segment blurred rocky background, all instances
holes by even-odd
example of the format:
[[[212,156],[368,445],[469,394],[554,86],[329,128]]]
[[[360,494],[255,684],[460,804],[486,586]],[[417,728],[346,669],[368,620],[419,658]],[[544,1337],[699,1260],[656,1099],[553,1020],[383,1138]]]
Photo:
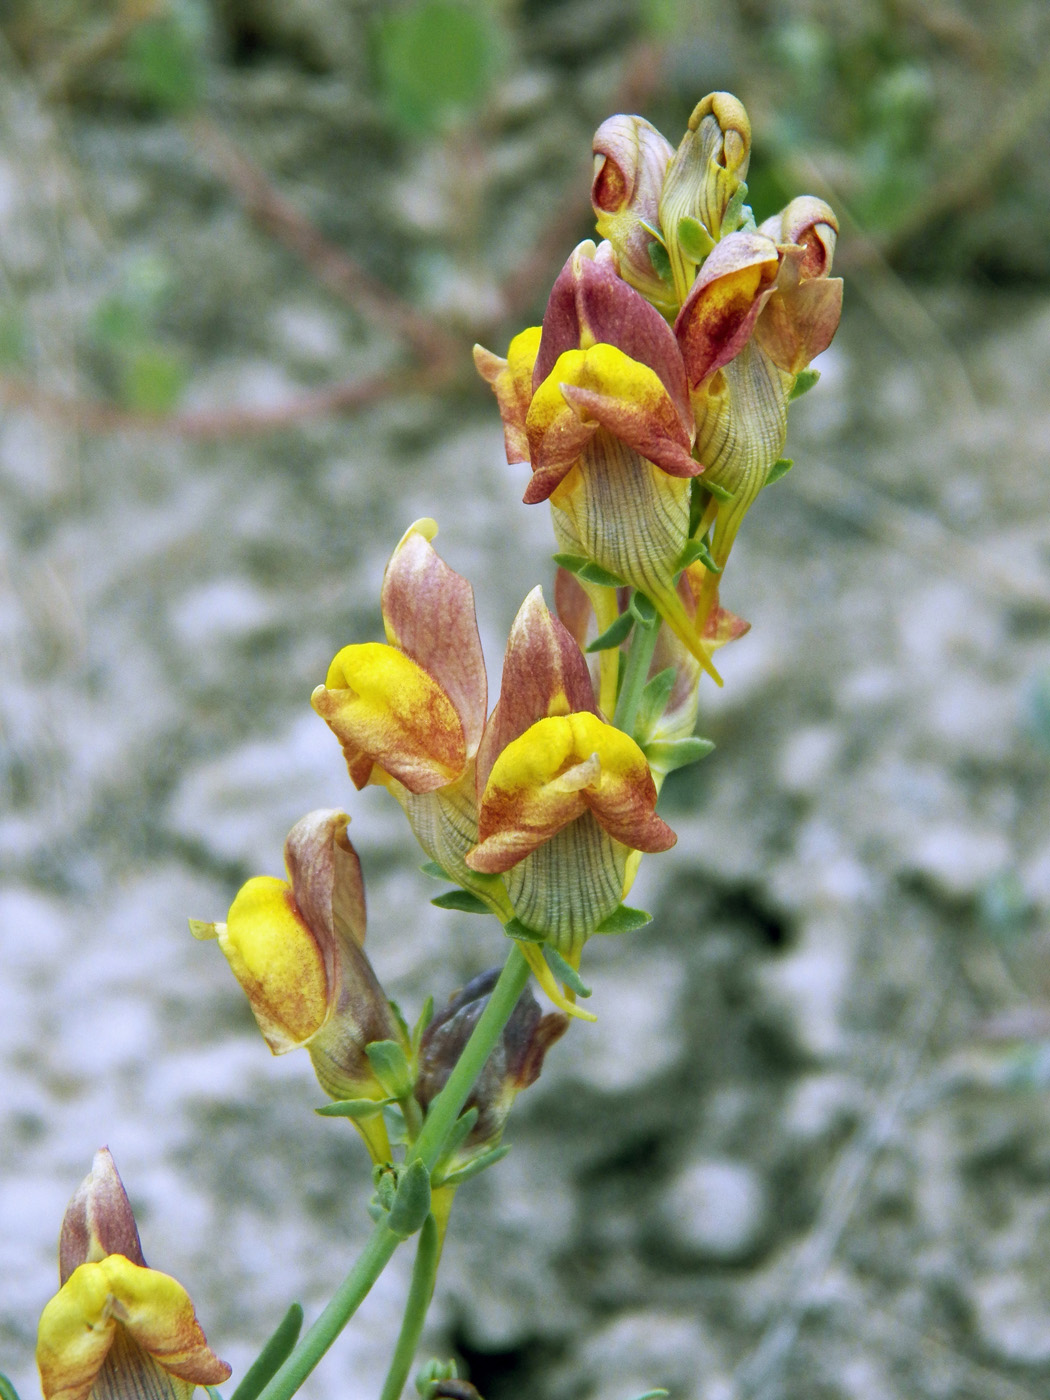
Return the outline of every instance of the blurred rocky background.
[[[1050,1388],[1050,172],[1050,8],[1035,0],[164,0],[7,0],[0,8],[0,414],[0,1366],[32,1397],[35,1321],[53,1288],[62,1209],[102,1143],[110,1145],[137,1210],[147,1259],[189,1286],[214,1347],[241,1372],[293,1298],[315,1316],[366,1234],[367,1159],[347,1124],[313,1117],[320,1098],[305,1055],[271,1060],[218,951],[190,940],[185,918],[220,919],[241,879],[279,869],[285,831],[313,806],[346,805],[369,880],[371,958],[411,1018],[429,990],[442,999],[504,952],[495,924],[435,909],[397,811],[376,791],[357,795],[308,697],[339,645],[376,636],[384,560],[411,519],[436,515],[443,555],[474,582],[492,675],[517,603],[550,569],[547,513],[521,506],[522,471],[505,466],[495,402],[469,366],[473,338],[502,352],[512,331],[540,316],[551,279],[574,242],[589,235],[590,133],[611,111],[641,110],[676,142],[694,102],[716,87],[737,92],[754,120],[751,200],[760,219],[801,191],[825,195],[842,214],[846,312],[817,389],[793,407],[788,449],[798,466],[753,509],[727,579],[726,600],[754,629],[725,655],[725,691],[707,690],[701,725],[718,749],[665,789],[678,848],[645,864],[635,899],[657,915],[645,932],[587,948],[598,1025],[573,1027],[513,1114],[508,1161],[461,1190],[424,1354],[455,1355],[488,1400],[626,1400],[660,1384],[685,1400],[1034,1400]],[[407,1281],[407,1257],[397,1262],[302,1393],[310,1400],[377,1395]]]

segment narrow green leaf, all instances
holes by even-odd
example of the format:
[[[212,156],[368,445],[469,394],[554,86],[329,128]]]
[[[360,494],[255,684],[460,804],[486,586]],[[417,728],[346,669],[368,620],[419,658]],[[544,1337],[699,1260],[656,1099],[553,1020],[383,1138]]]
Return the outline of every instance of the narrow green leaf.
[[[790,471],[793,465],[793,459],[780,458],[772,466],[769,471],[765,485],[768,486],[779,480]]]
[[[319,1116],[334,1117],[343,1117],[360,1120],[379,1115],[385,1106],[396,1101],[393,1097],[379,1100],[365,1099],[356,1099],[337,1101],[317,1107],[315,1111]]]
[[[510,1152],[510,1147],[501,1145],[481,1154],[467,1163],[461,1168],[442,1179],[441,1185],[458,1186],[504,1158]]]
[[[587,653],[593,653],[619,646],[631,632],[635,619],[629,610],[618,616],[612,624],[592,642],[585,649]]]
[[[634,1399],[637,1400],[663,1400],[670,1395],[670,1392],[664,1388],[657,1388],[644,1393]]]
[[[659,613],[650,599],[643,593],[636,589],[632,594],[629,608],[629,612],[641,626],[650,629],[658,626],[660,621]]]
[[[452,883],[452,878],[438,862],[432,860],[428,860],[419,867],[422,873],[433,879],[441,880],[446,883]]]
[[[651,264],[657,276],[663,281],[669,284],[673,284],[673,276],[669,256],[662,241],[655,239],[648,245],[648,253]]]
[[[584,581],[602,586],[615,587],[626,586],[623,579],[582,556],[558,553],[553,556],[554,562]]]
[[[478,1120],[479,1114],[477,1107],[471,1107],[459,1117],[450,1129],[442,1145],[439,1158],[439,1164],[444,1165],[451,1161],[472,1132]]]
[[[530,929],[518,919],[514,918],[503,926],[506,935],[520,941],[541,944],[546,941],[546,935]]]
[[[636,731],[643,734],[649,731],[664,712],[677,678],[677,669],[672,666],[660,671],[648,681],[643,689],[636,720]]]
[[[18,1393],[9,1378],[0,1372],[0,1400],[20,1400]]]
[[[373,1041],[365,1047],[365,1053],[376,1077],[388,1095],[396,1099],[404,1098],[413,1091],[413,1076],[402,1046],[393,1040]]]
[[[434,1013],[434,995],[428,995],[418,1019],[411,1033],[410,1043],[413,1054],[418,1053],[422,1037],[431,1021]]]
[[[676,568],[679,573],[690,565],[698,560],[702,562],[709,572],[718,574],[723,571],[715,562],[706,539],[690,539],[676,562]]]
[[[598,927],[597,932],[601,934],[620,934],[634,931],[646,925],[652,921],[652,915],[644,911],[621,905],[619,909],[605,919]]]
[[[589,998],[593,992],[583,982],[578,971],[551,946],[547,944],[544,948],[544,955],[554,975],[566,986],[582,998]]]
[[[657,741],[645,746],[646,756],[651,766],[667,773],[700,760],[708,755],[715,747],[713,741],[694,736],[664,741]]]
[[[812,369],[803,369],[797,375],[789,395],[789,401],[793,401],[808,392],[819,380],[822,372]]]
[[[754,221],[752,211],[745,203],[749,189],[745,182],[740,181],[723,213],[721,229],[722,236],[749,224],[754,228]]]
[[[430,1175],[423,1161],[417,1157],[401,1171],[395,1195],[387,1219],[388,1228],[402,1239],[407,1239],[421,1228],[430,1210],[431,1194]]]
[[[254,1400],[281,1366],[297,1342],[303,1322],[303,1311],[300,1304],[293,1303],[273,1333],[232,1394],[231,1400]]]
[[[694,263],[702,263],[715,247],[715,240],[701,221],[691,216],[685,216],[679,219],[677,230],[678,243],[687,257]]]
[[[479,897],[471,892],[461,888],[457,888],[446,892],[430,900],[431,904],[437,908],[477,914],[488,914],[492,911]]]
[[[721,502],[727,502],[733,499],[733,492],[722,486],[714,482],[699,478],[693,478],[712,496]]]

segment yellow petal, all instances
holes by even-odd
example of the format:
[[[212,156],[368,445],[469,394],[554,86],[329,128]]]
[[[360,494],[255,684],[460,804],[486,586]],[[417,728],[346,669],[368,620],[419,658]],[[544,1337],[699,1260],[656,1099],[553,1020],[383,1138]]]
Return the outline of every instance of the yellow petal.
[[[531,327],[516,335],[509,345],[506,361],[479,345],[474,348],[475,365],[483,378],[493,386],[504,426],[505,446],[509,463],[529,461],[528,445],[525,430],[525,419],[532,396],[532,377],[541,337],[541,327]]]
[[[362,754],[417,793],[431,791],[457,778],[467,763],[466,742],[462,723],[448,695],[426,670],[394,647],[379,643],[364,643],[344,647],[333,660],[325,686],[316,688],[311,703],[341,741],[353,771],[352,758]]]
[[[242,887],[231,906],[225,930],[219,928],[218,941],[248,999],[263,1036],[275,1054],[284,1053],[306,1043],[323,1025],[329,1013],[328,987],[322,950],[306,925],[286,883],[273,877],[254,877]]]

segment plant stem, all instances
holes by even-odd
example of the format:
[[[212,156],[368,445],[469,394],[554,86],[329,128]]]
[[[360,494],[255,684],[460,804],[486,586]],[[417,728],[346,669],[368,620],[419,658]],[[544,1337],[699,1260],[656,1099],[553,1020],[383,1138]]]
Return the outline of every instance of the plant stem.
[[[399,1336],[379,1400],[400,1400],[418,1345],[433,1292],[441,1251],[441,1242],[437,1224],[432,1214],[427,1217],[420,1233],[409,1292]]]
[[[633,737],[633,731],[642,694],[647,680],[661,621],[657,618],[650,625],[636,623],[632,635],[620,695],[617,703],[613,722],[617,728]]]
[[[522,951],[515,942],[492,992],[488,1003],[447,1082],[430,1106],[422,1131],[408,1154],[407,1160],[422,1159],[430,1171],[436,1165],[448,1133],[459,1116],[481,1071],[500,1036],[528,982],[530,970]]]
[[[437,1163],[447,1136],[529,980],[529,967],[519,947],[513,946],[487,1005],[444,1088],[431,1105],[421,1133],[408,1153],[407,1162],[420,1158],[431,1171]],[[377,1224],[361,1255],[326,1307],[258,1397],[258,1400],[289,1400],[342,1331],[392,1257],[401,1240],[382,1221]],[[409,1308],[417,1286],[414,1273]],[[421,1329],[426,1310],[425,1305],[418,1323]],[[400,1339],[395,1361],[402,1350]],[[409,1309],[402,1332],[408,1326]]]
[[[257,1400],[286,1400],[295,1393],[341,1332],[380,1275],[402,1240],[380,1221],[350,1272],[316,1321],[260,1394]]]

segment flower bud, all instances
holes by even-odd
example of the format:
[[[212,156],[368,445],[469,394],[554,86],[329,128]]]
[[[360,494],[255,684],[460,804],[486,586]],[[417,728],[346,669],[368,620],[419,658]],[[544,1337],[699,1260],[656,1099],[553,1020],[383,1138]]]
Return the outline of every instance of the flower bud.
[[[656,271],[650,252],[659,223],[659,201],[667,167],[674,151],[670,144],[646,119],[631,115],[616,115],[602,123],[593,139],[594,171],[591,194],[598,232],[610,242],[616,254],[620,276],[650,301],[669,310],[675,305],[672,290]]]
[[[145,1265],[131,1208],[109,1151],[102,1148],[95,1156],[92,1170],[73,1197],[64,1219],[60,1239],[60,1289],[41,1313],[36,1354],[44,1400],[131,1400],[144,1396],[163,1396],[173,1400],[188,1400],[197,1386],[212,1386],[228,1379],[232,1370],[209,1349],[187,1293],[174,1279]]]
[[[480,1074],[465,1107],[478,1109],[478,1120],[460,1151],[473,1155],[497,1144],[516,1095],[538,1079],[547,1050],[568,1028],[567,1016],[554,1012],[543,1015],[530,989],[526,989],[519,999],[495,1047]],[[447,1081],[490,998],[500,971],[497,967],[475,977],[432,1020],[421,1040],[416,1095],[425,1112]]]

